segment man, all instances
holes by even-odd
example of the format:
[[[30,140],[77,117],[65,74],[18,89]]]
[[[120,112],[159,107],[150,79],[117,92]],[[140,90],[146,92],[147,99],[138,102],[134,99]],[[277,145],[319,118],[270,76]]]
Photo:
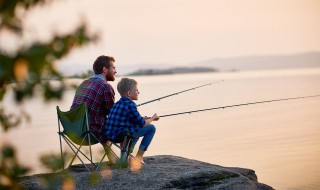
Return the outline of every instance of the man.
[[[116,72],[115,61],[113,57],[102,55],[97,58],[93,64],[93,70],[95,74],[94,76],[82,82],[76,91],[75,96],[71,108],[72,109],[83,103],[86,103],[88,109],[90,130],[91,130],[95,133],[102,143],[107,143],[107,140],[105,136],[105,128],[104,128],[109,111],[114,104],[115,100],[115,93],[113,87],[107,81],[114,81]],[[109,155],[108,156],[111,162]]]

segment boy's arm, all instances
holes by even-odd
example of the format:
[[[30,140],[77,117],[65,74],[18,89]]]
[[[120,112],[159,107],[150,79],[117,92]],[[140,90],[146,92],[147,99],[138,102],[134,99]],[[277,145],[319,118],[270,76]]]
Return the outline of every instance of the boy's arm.
[[[128,111],[127,109],[128,113],[127,116],[129,120],[129,122],[135,125],[137,125],[141,127],[141,128],[145,126],[145,120],[140,114],[137,109],[136,105],[133,102],[128,105]]]

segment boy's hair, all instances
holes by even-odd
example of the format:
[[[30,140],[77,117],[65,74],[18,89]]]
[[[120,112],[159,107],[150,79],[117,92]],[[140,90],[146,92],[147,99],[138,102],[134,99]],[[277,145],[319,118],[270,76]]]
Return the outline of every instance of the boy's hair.
[[[133,79],[127,78],[123,78],[118,82],[117,87],[117,89],[121,96],[125,96],[125,95],[127,91],[131,91],[137,84],[137,83],[138,82]]]
[[[110,66],[110,61],[115,62],[115,61],[114,57],[102,55],[98,57],[95,61],[93,65],[93,70],[95,74],[101,74],[103,71],[103,67],[109,68]]]

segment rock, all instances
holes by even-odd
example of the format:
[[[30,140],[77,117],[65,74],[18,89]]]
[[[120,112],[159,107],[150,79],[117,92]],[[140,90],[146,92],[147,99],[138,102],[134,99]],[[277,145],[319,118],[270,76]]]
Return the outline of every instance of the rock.
[[[145,157],[144,160],[146,164],[139,173],[133,173],[128,169],[118,169],[114,167],[110,167],[110,169],[103,169],[96,173],[90,173],[85,170],[83,166],[78,165],[71,168],[69,173],[73,176],[74,182],[70,185],[76,185],[75,189],[114,189],[166,189],[210,189],[214,190],[218,189],[229,190],[272,190],[273,188],[267,185],[258,182],[256,174],[253,170],[240,168],[224,167],[207,163],[175,156],[162,155],[158,156]],[[62,189],[62,179],[64,175],[61,173],[56,173],[52,174],[40,174],[28,177],[21,177],[20,182],[24,189],[46,189],[46,187],[40,183],[41,179],[51,179],[51,186],[55,187],[55,189]],[[93,184],[89,182],[95,179],[99,181]]]

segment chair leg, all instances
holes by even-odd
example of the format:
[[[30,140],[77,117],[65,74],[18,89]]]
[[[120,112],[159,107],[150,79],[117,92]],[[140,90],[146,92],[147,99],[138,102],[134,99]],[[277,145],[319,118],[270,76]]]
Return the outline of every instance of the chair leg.
[[[102,145],[104,149],[105,153],[104,151],[104,154],[95,170],[96,171],[99,169],[102,164],[103,161],[106,156],[107,156],[109,150],[109,154],[110,152],[112,155],[113,156],[117,159],[115,160],[119,160],[119,157],[115,154],[111,148],[112,145],[116,145],[117,146],[116,144],[112,143],[110,145],[104,146]]]
[[[127,160],[130,154],[130,150],[132,142],[132,139],[128,137],[127,141],[124,147],[124,151],[123,149],[125,160]]]
[[[91,135],[89,134],[87,134],[89,140],[89,144],[90,156],[91,163],[93,163],[92,155],[91,142]],[[94,163],[94,165],[95,165],[95,164]]]
[[[74,156],[72,160],[68,166],[65,172],[67,172],[70,167],[75,159],[77,157],[90,173],[91,171],[82,160],[79,156],[78,154],[79,152],[87,158],[92,164],[92,161],[80,151],[81,146],[81,144],[79,148],[76,147],[71,143],[69,141],[66,137],[63,136],[63,137],[70,148],[73,151],[74,155]],[[76,151],[71,147],[73,146],[76,149],[78,150]]]
[[[121,150],[123,147],[120,147],[118,144],[114,143],[112,144],[114,145]],[[128,156],[133,157],[131,158],[135,157],[129,152],[128,151]],[[132,141],[131,139],[130,147],[131,147]]]
[[[59,133],[60,146],[61,158],[63,170],[65,169],[64,165],[65,166],[63,154],[62,149],[62,145],[61,136]]]
[[[129,155],[131,156],[129,151],[131,144],[132,139],[130,137],[126,136],[124,139],[123,143],[123,147],[121,147],[121,155],[119,160],[117,164],[119,167],[123,168],[127,168],[128,166],[128,159]]]
[[[89,158],[80,150],[82,146],[83,142],[81,143],[79,147],[76,147],[69,139],[65,138],[65,140],[69,142],[76,150],[77,148],[77,153],[76,151],[77,155],[79,153],[83,155],[89,162],[90,160],[90,163],[94,165],[96,168],[96,164],[92,162],[94,161],[93,160]],[[75,156],[74,157],[75,159]]]

